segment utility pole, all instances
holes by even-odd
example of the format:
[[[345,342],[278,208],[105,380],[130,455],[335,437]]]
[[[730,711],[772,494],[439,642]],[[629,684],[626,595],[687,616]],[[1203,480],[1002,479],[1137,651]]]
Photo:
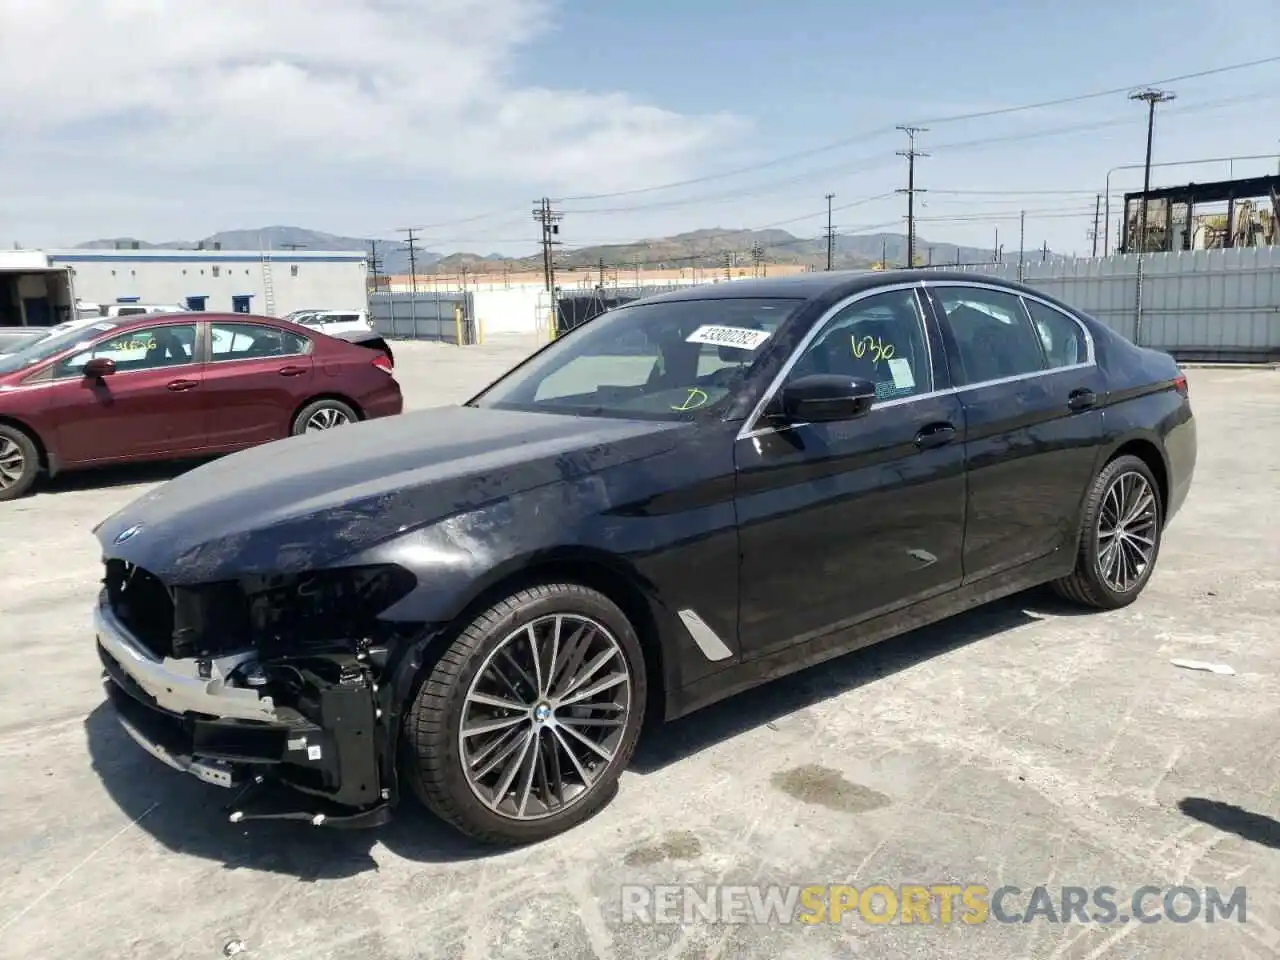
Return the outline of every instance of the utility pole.
[[[907,224],[907,269],[914,267],[915,232],[914,209],[914,197],[917,192],[925,192],[915,187],[914,172],[915,160],[929,155],[915,151],[915,138],[918,133],[927,132],[927,128],[899,125],[898,128],[907,134],[909,143],[908,150],[898,151],[898,155],[906,157],[908,161],[908,182],[905,190],[899,188],[898,193],[906,193],[908,201]]]
[[[414,227],[398,228],[397,232],[406,234],[411,278],[411,290],[415,295],[418,291],[417,282],[416,255],[417,232],[422,228]]]
[[[1146,102],[1148,109],[1148,118],[1144,172],[1144,185],[1139,217],[1138,244],[1138,254],[1144,252],[1147,245],[1147,231],[1148,195],[1150,191],[1150,181],[1155,108],[1157,104],[1174,100],[1177,96],[1171,92],[1148,88],[1129,95],[1131,100]]]
[[[832,219],[832,201],[834,197],[834,193],[827,193],[825,197],[827,204],[826,256],[826,271],[832,271],[833,267],[834,237]]]
[[[1140,209],[1136,269],[1134,343],[1141,347],[1142,331],[1143,271],[1142,255],[1147,245],[1147,230],[1148,196],[1150,189],[1150,179],[1155,108],[1157,104],[1174,100],[1176,95],[1171,92],[1148,88],[1129,95],[1131,100],[1145,102],[1148,107],[1148,119],[1144,168],[1144,186]],[[1127,223],[1127,209],[1124,215]]]
[[[1025,209],[1020,214],[1019,260],[1018,261],[1018,279],[1020,283],[1023,279],[1025,242]]]
[[[1044,241],[1042,248],[1042,263],[1047,261],[1048,253],[1048,248],[1047,241]]]
[[[378,240],[370,240],[370,253],[367,261],[370,274],[371,285],[374,292],[377,292],[379,286],[378,279],[381,267],[381,260],[378,256],[377,252]]]
[[[1095,213],[1091,235],[1092,245],[1092,257],[1096,258],[1098,254],[1097,252],[1099,235],[1099,223],[1101,211],[1102,195],[1097,194],[1095,204]]]
[[[541,240],[544,270],[544,280],[548,293],[554,298],[555,283],[553,250],[560,242],[554,238],[559,235],[559,225],[562,215],[553,209],[551,198],[543,197],[533,211],[533,219],[541,224]]]
[[[996,225],[995,230],[993,249],[993,262],[999,264],[1000,260],[999,228]]]
[[[887,257],[887,240],[882,238],[882,249],[881,270],[888,270]]]
[[[727,250],[722,253],[722,262],[724,269],[726,282],[732,280],[733,253]]]
[[[599,277],[598,284],[601,289],[603,289],[605,285],[605,262],[603,257],[600,257],[598,261],[598,267]]]

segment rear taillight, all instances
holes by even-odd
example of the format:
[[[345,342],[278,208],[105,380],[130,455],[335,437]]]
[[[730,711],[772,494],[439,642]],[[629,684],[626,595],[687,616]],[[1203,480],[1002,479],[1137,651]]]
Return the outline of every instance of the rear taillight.
[[[393,363],[387,355],[379,352],[372,360],[372,365],[385,373],[390,374],[393,372]]]
[[[1173,384],[1174,388],[1181,396],[1185,398],[1189,397],[1189,388],[1186,376],[1180,372],[1173,379]]]

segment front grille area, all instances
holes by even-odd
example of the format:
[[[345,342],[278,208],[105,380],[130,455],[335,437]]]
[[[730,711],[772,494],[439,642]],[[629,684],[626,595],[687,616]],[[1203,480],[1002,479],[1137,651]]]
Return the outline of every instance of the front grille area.
[[[107,560],[104,581],[111,610],[124,627],[155,656],[162,658],[173,654],[174,605],[169,591],[157,577],[143,569],[120,560]]]

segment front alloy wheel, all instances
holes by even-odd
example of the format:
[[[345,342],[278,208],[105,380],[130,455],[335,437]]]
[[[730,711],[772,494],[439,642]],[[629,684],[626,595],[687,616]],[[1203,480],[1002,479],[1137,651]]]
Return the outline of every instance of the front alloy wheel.
[[[1085,499],[1075,568],[1070,575],[1054,583],[1054,588],[1065,597],[1079,603],[1101,609],[1115,609],[1133,603],[1146,586],[1157,562],[1162,535],[1163,509],[1159,486],[1150,468],[1141,458],[1125,454],[1109,462],[1096,477]]]
[[[38,451],[31,437],[18,428],[5,424],[0,424],[0,501],[16,499],[27,493],[34,483],[40,468]]]
[[[459,734],[459,753],[469,786],[482,803],[499,815],[520,820],[538,820],[564,811],[587,796],[592,785],[618,754],[630,713],[631,673],[619,642],[605,626],[585,616],[571,613],[543,616],[507,635],[485,659],[467,691]]]
[[[475,617],[442,653],[423,681],[408,713],[404,730],[408,776],[419,797],[430,810],[474,838],[493,843],[516,844],[542,840],[562,832],[591,817],[607,804],[634,750],[643,719],[647,690],[643,653],[635,629],[615,603],[601,593],[578,584],[560,583],[522,589]]]

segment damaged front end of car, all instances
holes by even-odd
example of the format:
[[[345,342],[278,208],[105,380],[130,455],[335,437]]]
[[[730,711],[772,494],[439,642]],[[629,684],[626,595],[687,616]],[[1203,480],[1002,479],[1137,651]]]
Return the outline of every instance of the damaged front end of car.
[[[424,625],[381,621],[379,615],[416,588],[416,578],[402,567],[386,564],[274,575],[250,575],[223,582],[171,586],[146,570],[119,559],[108,559],[94,622],[107,693],[125,730],[139,745],[165,764],[237,793],[228,807],[232,822],[251,819],[303,819],[319,826],[375,826],[387,821],[396,799],[396,732],[402,695],[399,668],[423,645]]]

